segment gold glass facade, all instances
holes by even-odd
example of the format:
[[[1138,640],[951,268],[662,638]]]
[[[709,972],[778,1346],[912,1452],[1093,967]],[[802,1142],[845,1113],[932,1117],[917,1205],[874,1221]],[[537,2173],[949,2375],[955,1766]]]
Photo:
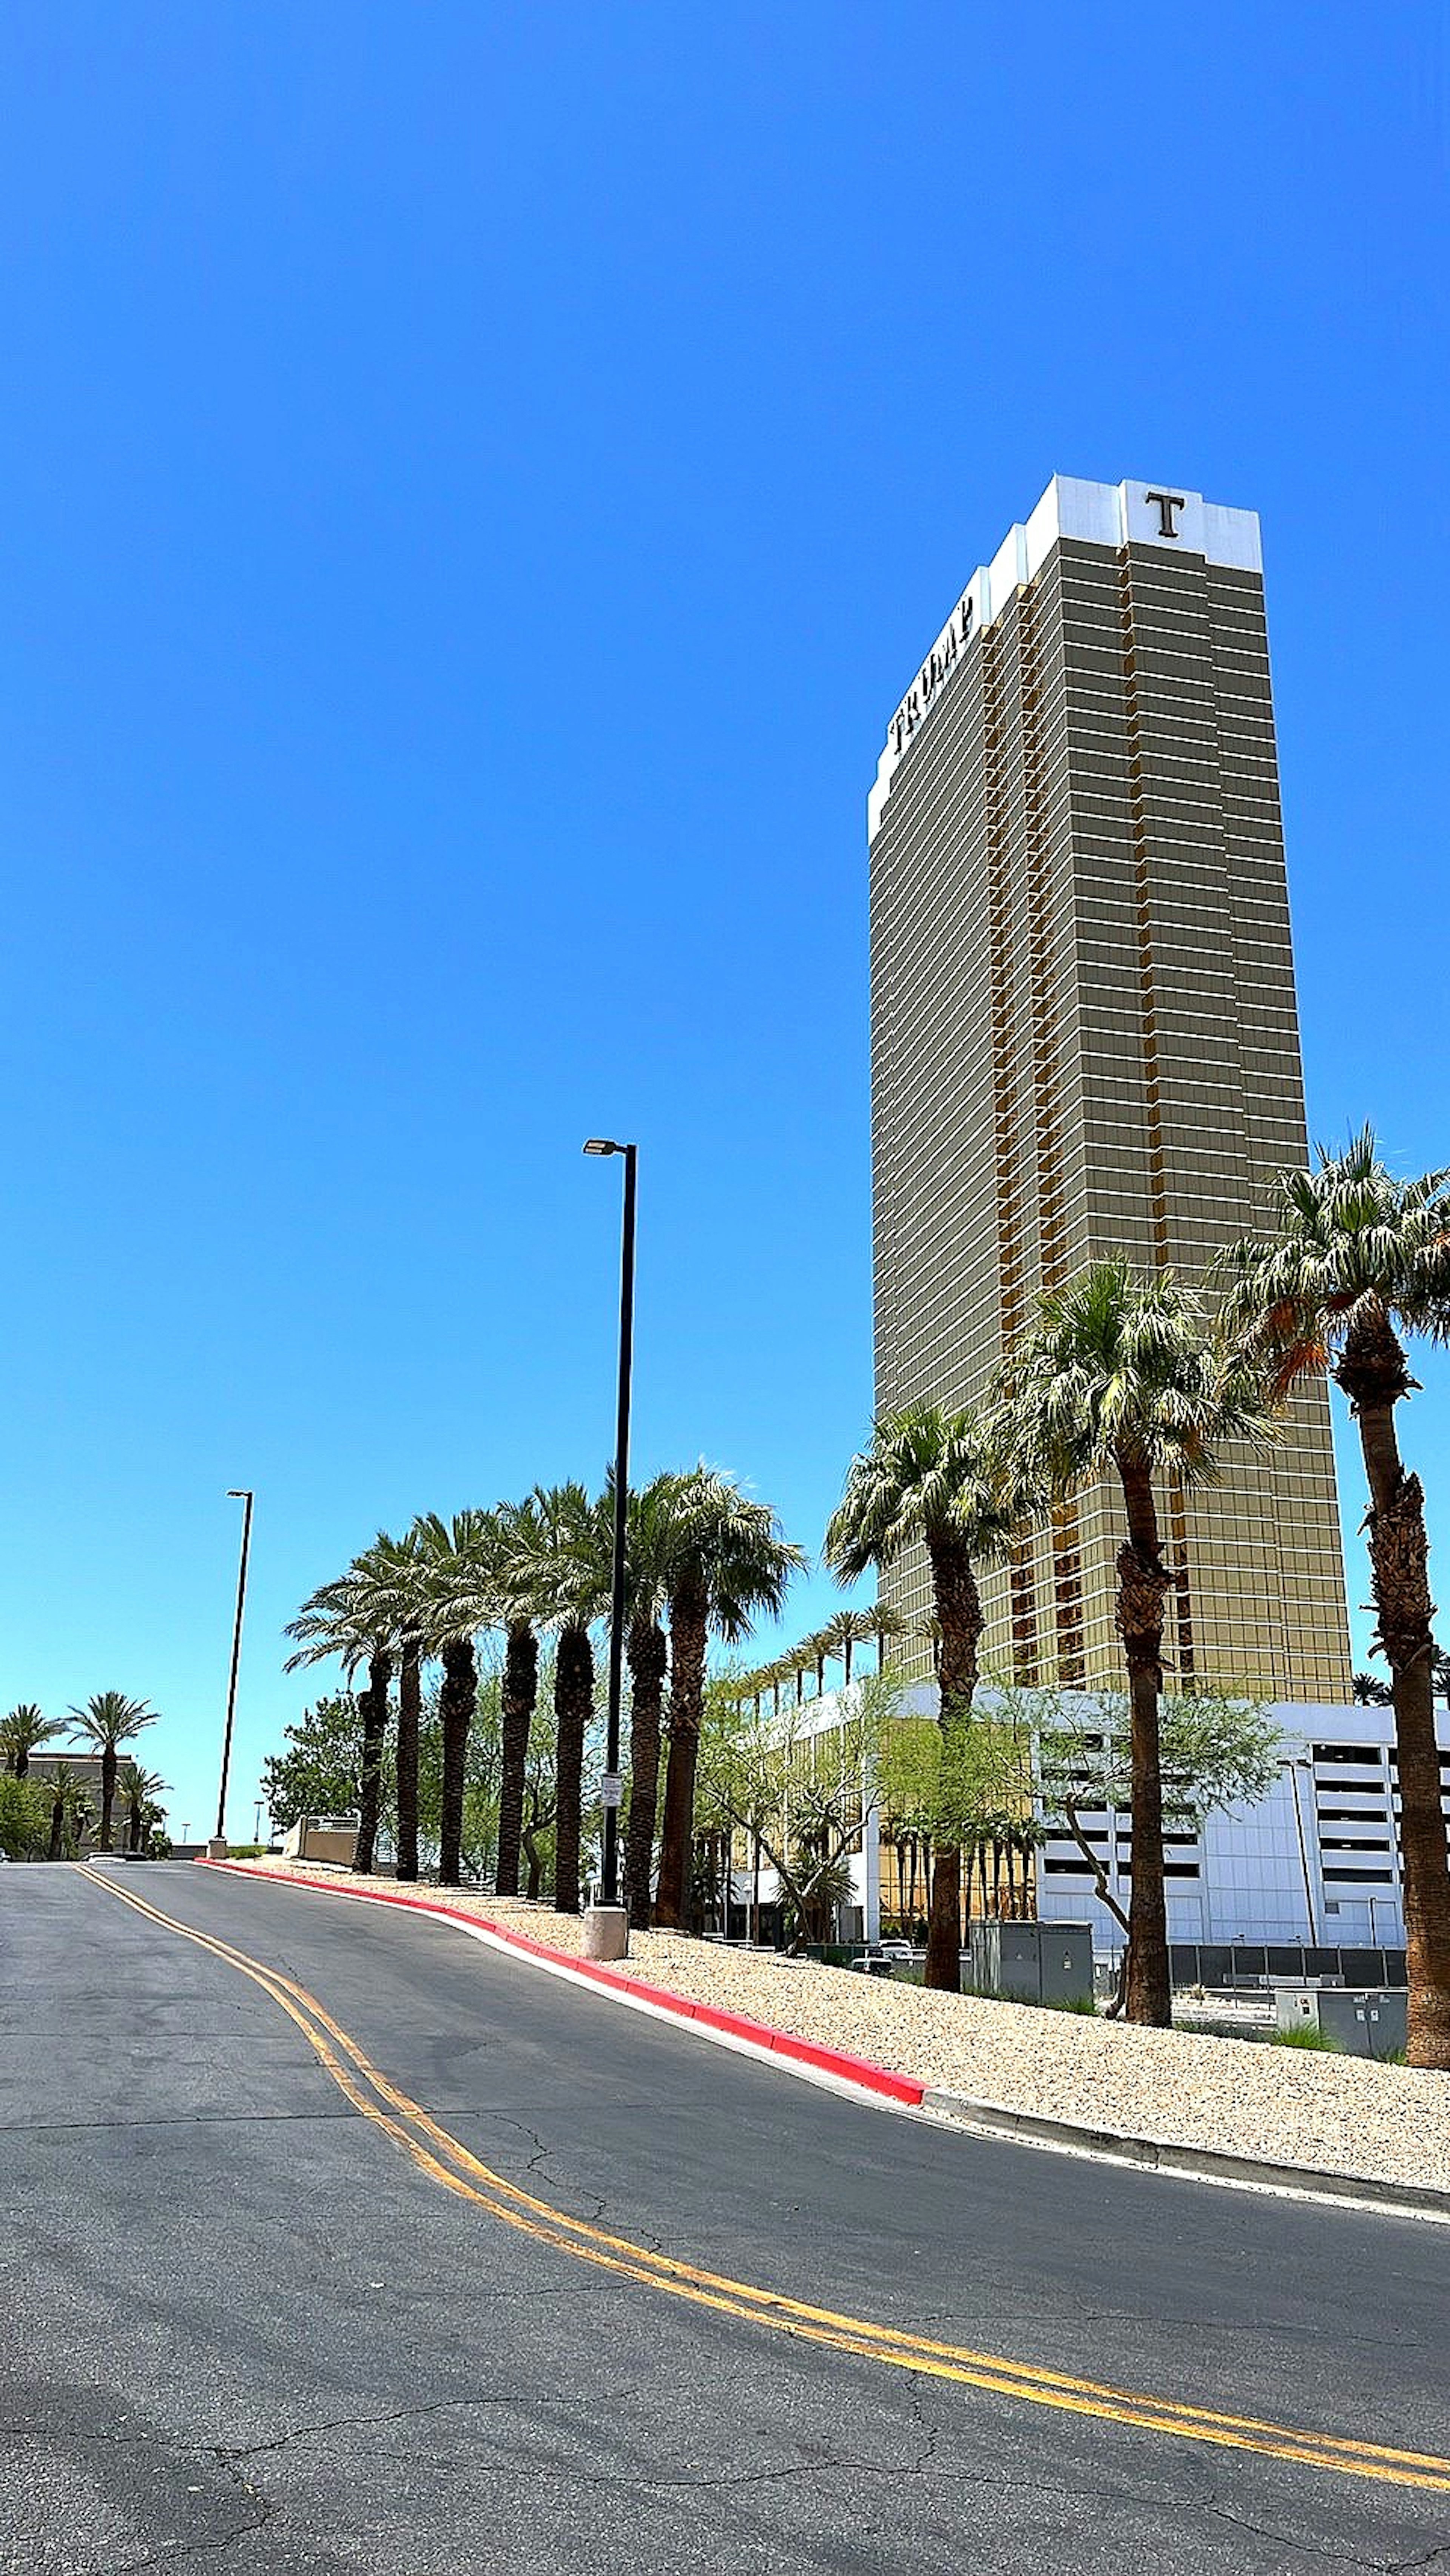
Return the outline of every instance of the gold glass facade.
[[[1262,576],[1192,543],[1194,513],[1178,503],[1113,544],[1056,532],[981,581],[992,615],[971,598],[901,714],[872,808],[871,935],[877,1406],[883,1413],[920,1397],[955,1405],[980,1399],[1001,1353],[1030,1327],[1037,1295],[1112,1252],[1198,1280],[1220,1247],[1261,1220],[1267,1177],[1306,1155],[1306,1138]],[[1182,1675],[1251,1685],[1277,1699],[1330,1702],[1349,1698],[1349,1647],[1327,1393],[1304,1395],[1282,1446],[1271,1456],[1232,1460],[1221,1488],[1160,1496],[1167,1560],[1181,1580],[1170,1600],[1169,1660]],[[1107,1487],[1087,1494],[987,1584],[989,1663],[1014,1677],[1092,1686],[1121,1680],[1112,1598],[1120,1516]],[[900,1567],[889,1597],[914,1622],[931,1607],[924,1556]]]

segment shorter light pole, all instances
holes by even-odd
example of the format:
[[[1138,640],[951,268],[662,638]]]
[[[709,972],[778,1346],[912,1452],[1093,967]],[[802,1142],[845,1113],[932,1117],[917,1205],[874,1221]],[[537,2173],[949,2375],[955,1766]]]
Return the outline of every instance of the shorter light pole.
[[[618,1908],[618,1817],[621,1792],[620,1743],[625,1606],[634,1279],[637,1151],[636,1145],[593,1137],[582,1148],[590,1156],[623,1155],[624,1163],[616,1456],[604,1798],[601,1902],[607,1908]]]
[[[244,1509],[233,1640],[223,1745],[216,1830],[216,1841],[225,1843],[225,1810],[239,1667],[254,1494],[247,1489],[228,1489],[228,1499],[243,1499]]]

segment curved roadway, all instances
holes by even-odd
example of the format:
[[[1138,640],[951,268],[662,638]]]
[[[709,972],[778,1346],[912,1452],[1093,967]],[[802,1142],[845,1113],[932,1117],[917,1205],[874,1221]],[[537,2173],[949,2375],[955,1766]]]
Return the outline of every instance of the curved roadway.
[[[561,1982],[435,1923],[274,1883],[173,1865],[111,1871],[117,1889],[244,1954],[273,1987],[70,1868],[0,1870],[0,2089],[5,2187],[0,2565],[35,2576],[165,2569],[630,2576],[935,2576],[935,2571],[1273,2571],[1450,2566],[1449,2310],[1450,2228],[1229,2191],[970,2137],[838,2096]],[[1223,2414],[1310,2433],[1315,2457],[1279,2457],[1212,2430]],[[962,2363],[969,2355],[1004,2356],[1019,2386]],[[1385,2462],[1366,2443],[1430,2462]]]

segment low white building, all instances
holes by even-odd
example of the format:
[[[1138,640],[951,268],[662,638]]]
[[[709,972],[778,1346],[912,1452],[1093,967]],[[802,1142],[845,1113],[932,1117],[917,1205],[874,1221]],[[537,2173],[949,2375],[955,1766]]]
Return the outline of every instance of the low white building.
[[[1169,1828],[1165,1834],[1170,1941],[1183,1943],[1401,1947],[1405,1939],[1392,1711],[1385,1707],[1281,1705],[1270,1711],[1284,1738],[1278,1778],[1263,1801],[1213,1815],[1201,1834]],[[1091,1923],[1097,1947],[1115,1949],[1122,1937],[1115,1919],[1094,1893],[1094,1875],[1075,1842],[1063,1832],[1047,1838],[1036,1857],[1039,1918]],[[872,1811],[865,1819],[861,1850],[851,1863],[855,1902],[842,1929],[870,1940],[879,1936],[881,1913],[879,1817]],[[1131,1890],[1131,1819],[1125,1810],[1083,1810],[1081,1821],[1088,1840],[1105,1861],[1107,1885],[1126,1910]],[[839,1693],[827,1693],[795,1716],[801,1732],[835,1724]],[[903,1714],[935,1714],[935,1686],[915,1684],[900,1695]],[[1441,1710],[1438,1723],[1446,1813],[1450,1817],[1450,1716]]]

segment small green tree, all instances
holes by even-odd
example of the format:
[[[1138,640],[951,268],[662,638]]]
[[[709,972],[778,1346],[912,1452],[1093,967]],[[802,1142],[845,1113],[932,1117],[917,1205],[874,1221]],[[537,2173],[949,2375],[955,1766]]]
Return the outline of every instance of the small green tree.
[[[812,1703],[788,1703],[779,1713],[758,1714],[752,1697],[741,1696],[738,1676],[721,1676],[708,1689],[698,1777],[698,1818],[705,1828],[737,1832],[778,1877],[782,1907],[793,1928],[793,1948],[807,1939],[827,1937],[820,1928],[850,1882],[846,1863],[861,1848],[865,1818],[876,1800],[883,1740],[890,1727],[898,1695],[893,1676],[865,1675],[840,1695],[838,1722],[813,1729],[803,1723]]]
[[[267,1757],[262,1766],[260,1787],[275,1829],[283,1833],[306,1816],[351,1814],[358,1809],[363,1755],[363,1721],[357,1696],[348,1692],[330,1695],[306,1709],[297,1724],[284,1728],[284,1752]]]
[[[1063,1825],[1092,1871],[1095,1893],[1129,1940],[1130,1917],[1109,1886],[1103,1854],[1088,1836],[1083,1817],[1095,1809],[1132,1810],[1132,1705],[1126,1693],[1098,1692],[1091,1697],[1046,1692],[1014,1695],[1035,1738],[1039,1794],[1046,1824]],[[1165,1819],[1200,1834],[1211,1814],[1264,1799],[1273,1784],[1282,1760],[1282,1734],[1265,1703],[1225,1692],[1205,1689],[1165,1694],[1160,1704],[1160,1768]],[[1113,2010],[1122,2009],[1127,1946]]]
[[[0,1849],[10,1861],[38,1860],[46,1857],[50,1833],[50,1797],[37,1782],[0,1773]]]

